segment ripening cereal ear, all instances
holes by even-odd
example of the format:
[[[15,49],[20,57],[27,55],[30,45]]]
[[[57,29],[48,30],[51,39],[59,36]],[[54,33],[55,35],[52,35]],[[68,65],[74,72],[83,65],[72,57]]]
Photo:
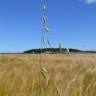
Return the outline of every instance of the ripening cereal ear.
[[[44,37],[43,39],[42,37],[42,41],[44,45],[46,44],[45,41]]]
[[[46,17],[44,15],[42,16],[43,24],[47,24],[46,21]]]
[[[43,4],[43,12],[46,12],[46,6],[47,5]]]
[[[60,91],[58,87],[56,87],[57,96],[61,96],[61,95]]]
[[[51,49],[51,44],[49,40],[47,40],[48,45]]]
[[[49,32],[49,28],[47,27],[44,28],[45,32]]]
[[[47,75],[48,73],[46,69],[42,66],[41,67],[40,71],[43,78],[44,79],[48,80],[47,79]]]
[[[49,28],[47,27],[46,16],[45,15],[46,11],[46,7],[44,3],[43,6],[43,13],[42,14],[43,26],[45,32],[49,32]]]

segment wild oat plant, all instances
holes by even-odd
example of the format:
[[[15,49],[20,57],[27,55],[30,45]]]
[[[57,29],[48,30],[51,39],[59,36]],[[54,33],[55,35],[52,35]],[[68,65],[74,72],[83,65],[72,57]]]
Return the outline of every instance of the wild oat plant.
[[[41,78],[42,75],[43,79],[47,80],[44,82],[48,82],[48,73],[44,66],[42,66],[42,62],[43,64],[42,59],[42,49],[44,44],[45,46],[47,40],[48,47],[51,48],[51,44],[49,39],[46,40],[45,34],[48,32],[49,32],[49,28],[47,24],[46,15],[46,11],[47,11],[45,3],[43,1],[42,8],[42,21],[43,29],[41,35],[41,49],[40,62],[40,73],[41,76],[40,76],[39,77],[40,82],[38,83],[41,83]],[[56,85],[57,96],[61,96],[60,93],[59,89]],[[39,87],[40,92],[39,95],[41,96],[43,95],[43,93],[42,91],[41,93],[41,88],[42,90],[43,91],[43,89],[41,87],[41,85],[39,85],[40,89]],[[61,52],[61,45],[59,42],[59,46]],[[47,84],[47,86],[48,86],[48,85]],[[40,94],[41,94],[42,95],[40,95]]]

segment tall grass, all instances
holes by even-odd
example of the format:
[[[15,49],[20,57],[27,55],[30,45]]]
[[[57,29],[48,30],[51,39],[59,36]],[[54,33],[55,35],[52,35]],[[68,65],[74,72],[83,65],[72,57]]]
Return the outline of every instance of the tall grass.
[[[42,96],[84,96],[96,96],[96,54],[72,54],[68,55],[64,54],[52,55],[48,55],[42,54],[43,56],[42,60],[43,64],[42,64],[46,69],[48,72],[48,81],[46,82],[45,83],[46,75],[43,80],[43,76],[40,83],[41,87],[41,89],[40,91]],[[40,59],[39,57],[40,55],[27,55],[22,54],[24,55],[0,55],[0,96],[39,96],[38,87],[39,83],[38,78],[39,72],[37,68],[38,67],[40,63]],[[45,72],[47,75],[46,71]]]

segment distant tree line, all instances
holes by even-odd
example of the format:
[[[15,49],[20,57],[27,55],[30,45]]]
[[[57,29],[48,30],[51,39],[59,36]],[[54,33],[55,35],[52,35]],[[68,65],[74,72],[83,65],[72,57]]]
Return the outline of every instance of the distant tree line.
[[[61,48],[63,49],[55,48],[43,48],[42,51],[42,53],[44,53],[54,54],[59,53],[66,53],[67,48]],[[31,50],[24,51],[24,53],[28,53],[33,54],[31,53],[36,54],[37,54],[41,53],[41,49],[29,49]],[[83,52],[81,50],[69,48],[70,52]]]

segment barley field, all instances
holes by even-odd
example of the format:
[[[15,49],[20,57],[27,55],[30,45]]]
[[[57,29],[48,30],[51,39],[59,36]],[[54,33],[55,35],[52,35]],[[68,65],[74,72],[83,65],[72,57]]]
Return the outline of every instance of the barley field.
[[[40,66],[40,55],[33,54],[1,54],[0,57],[0,96],[96,96],[96,54],[69,54],[71,55],[63,54],[43,54],[42,57],[42,65],[46,68],[47,72],[47,80],[44,80],[40,75],[40,70],[39,72]],[[41,93],[38,91],[39,87],[41,87]]]

